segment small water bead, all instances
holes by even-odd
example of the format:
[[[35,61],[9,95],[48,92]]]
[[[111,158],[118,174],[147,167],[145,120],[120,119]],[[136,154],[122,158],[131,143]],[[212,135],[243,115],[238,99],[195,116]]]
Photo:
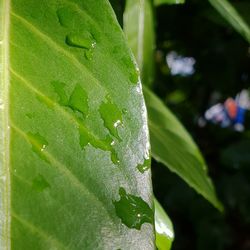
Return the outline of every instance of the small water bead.
[[[124,115],[128,113],[128,110],[124,108],[123,110],[122,108],[122,112]]]
[[[89,107],[88,104],[88,96],[86,91],[82,88],[80,84],[76,84],[74,89],[69,98],[68,97],[66,93],[64,88],[66,84],[62,82],[56,81],[51,82],[51,83],[54,89],[54,90],[59,98],[58,103],[61,105],[69,108],[75,112],[75,111],[80,112],[85,118],[88,114]]]
[[[139,164],[137,167],[138,170],[142,173],[143,173],[148,170],[150,169],[151,165],[151,159],[145,159],[143,163],[144,164]]]
[[[65,8],[67,7],[63,7],[59,9],[58,9],[56,13],[58,18],[58,20],[61,26],[68,28],[73,28],[76,24],[74,18],[71,17],[74,17],[76,13],[70,8],[69,7]]]
[[[40,174],[38,176],[33,179],[32,185],[33,189],[37,191],[37,192],[41,192],[45,190],[46,188],[50,188],[50,185],[49,184],[44,177]]]
[[[104,122],[104,126],[108,129],[111,134],[119,140],[120,140],[120,138],[118,134],[117,128],[123,124],[122,113],[118,107],[108,98],[107,97],[107,101],[102,103],[99,109],[100,115]]]
[[[54,90],[58,96],[59,100],[58,101],[60,105],[67,105],[68,101],[68,98],[66,93],[64,89],[66,84],[62,82],[58,81],[52,81],[51,83],[54,89]]]
[[[35,116],[35,114],[33,113],[27,113],[26,115],[29,119],[33,119]]]
[[[32,148],[33,152],[34,152],[42,159],[46,161],[48,161],[46,157],[43,153],[43,152],[46,148],[48,145],[48,143],[46,139],[38,133],[29,133],[31,132],[27,133],[28,138],[31,144],[32,144]]]
[[[95,145],[95,144],[89,133],[84,127],[80,126],[79,129],[79,142],[82,149],[89,144],[91,144]]]
[[[89,33],[85,34],[87,35],[81,34],[70,34],[66,36],[66,41],[65,41],[68,45],[73,47],[82,48],[90,50],[90,49],[94,49],[96,44],[95,40],[93,39]]]
[[[154,215],[153,211],[147,203],[140,197],[130,194],[126,193],[126,191],[122,186],[119,190],[120,200],[118,201],[113,201],[115,208],[117,216],[120,218],[123,224],[130,228],[134,228],[138,230],[140,230],[143,223],[148,223],[153,224],[154,220]]]
[[[88,114],[88,108],[89,110],[88,103],[88,96],[85,90],[78,84],[77,84],[74,89],[69,99],[67,106],[71,108],[72,110],[77,111],[81,113],[85,116]]]
[[[140,83],[140,73],[138,68],[137,67],[135,71],[134,68],[130,75],[129,80],[130,80],[132,84],[138,84],[139,81]]]

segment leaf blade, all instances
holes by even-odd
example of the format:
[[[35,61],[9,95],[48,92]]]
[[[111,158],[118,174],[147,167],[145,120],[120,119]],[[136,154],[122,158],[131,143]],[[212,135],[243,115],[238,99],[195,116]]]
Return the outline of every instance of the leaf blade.
[[[154,18],[152,2],[151,0],[127,0],[124,15],[124,31],[129,43],[131,50],[132,48],[133,53],[137,59],[137,61],[141,74],[143,84],[151,87],[154,77],[154,65],[151,58],[154,58],[155,39],[154,22]]]
[[[171,248],[172,243],[174,239],[174,232],[172,223],[168,216],[155,197],[154,201],[155,209],[155,218],[156,238],[156,245],[159,250],[170,250]]]
[[[229,1],[225,0],[209,0],[209,1],[214,8],[230,23],[235,30],[239,33],[250,43],[250,28],[247,22],[244,20],[236,9]]]
[[[170,4],[168,5],[173,4],[184,4],[185,2],[185,0],[154,0],[154,2],[155,6],[159,6],[165,4]]]
[[[150,170],[142,174],[136,168],[138,164],[142,164],[149,152],[146,114],[140,111],[145,109],[142,93],[137,92],[140,85],[134,61],[125,43],[123,35],[108,1],[104,0],[97,3],[92,1],[43,1],[25,0],[21,2],[13,0],[11,3],[10,22],[9,54],[5,57],[10,59],[10,67],[4,69],[10,74],[9,98],[5,105],[9,105],[10,147],[10,163],[11,193],[10,200],[11,226],[10,235],[0,235],[4,238],[11,239],[11,249],[106,249],[117,247],[137,248],[142,244],[148,249],[154,249],[154,237],[152,224],[138,220],[141,225],[141,231],[130,228],[117,215],[114,204],[119,198],[119,191],[121,187],[132,197],[147,207],[147,212],[152,210],[152,192],[150,184]],[[109,41],[116,40],[116,49]],[[130,238],[138,242],[131,246]],[[104,112],[100,107],[104,107],[111,112]],[[0,84],[6,84],[6,80],[2,80]],[[9,249],[7,245],[0,248]],[[5,198],[9,195],[5,192]]]
[[[178,175],[193,188],[216,207],[220,210],[222,210],[222,206],[216,196],[214,188],[210,179],[207,175],[207,168],[203,159],[197,147],[182,125],[160,100],[157,96],[152,93],[149,89],[144,86],[143,90],[148,112],[149,120],[149,126],[153,158],[167,166],[170,170]]]

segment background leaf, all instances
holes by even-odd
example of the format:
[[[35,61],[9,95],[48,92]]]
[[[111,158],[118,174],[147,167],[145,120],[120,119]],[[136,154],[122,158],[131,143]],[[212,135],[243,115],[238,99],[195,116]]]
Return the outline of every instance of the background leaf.
[[[181,4],[185,3],[185,0],[154,0],[154,4],[157,6],[164,4]]]
[[[188,133],[181,124],[153,92],[144,86],[143,90],[148,112],[151,144],[153,158],[162,163],[172,171],[177,174],[199,193],[216,207],[220,210],[222,210],[222,206],[216,196],[214,188],[210,179],[207,174],[207,169],[204,161],[197,147]]]
[[[152,5],[152,0],[126,0],[126,5],[124,15],[124,31],[129,42],[130,47],[132,50],[137,60],[138,65],[140,69],[143,84],[148,86],[152,85],[154,77],[154,60],[153,62],[154,54],[155,43],[154,22],[154,17]]]
[[[233,26],[236,31],[238,31],[250,44],[250,28],[248,24],[234,7],[229,1],[225,0],[209,0],[209,1],[214,8]]]
[[[216,197],[215,191],[212,183],[207,174],[207,171],[205,163],[196,145],[185,129],[175,117],[160,100],[157,96],[152,93],[148,88],[144,87],[144,92],[145,99],[148,113],[152,155],[156,160],[162,163],[177,174],[199,193],[219,209],[222,210],[222,206]],[[127,34],[129,45],[133,48],[136,43],[141,44],[140,37],[136,35],[136,32],[131,32],[138,29],[135,28],[135,24],[139,25],[139,23],[132,24],[131,18],[127,18],[133,13],[134,18],[140,19],[139,17],[145,9],[141,8],[138,8],[138,2],[127,0],[127,4],[124,16],[125,35]],[[143,69],[143,65],[153,65],[153,57],[143,57],[142,61],[135,52],[136,59],[139,63],[140,68],[144,86],[146,85],[143,80],[148,78]],[[147,42],[148,46],[140,52],[149,55],[149,48],[152,48],[153,41],[148,41]],[[144,22],[154,22],[151,19],[147,20],[146,14]],[[143,35],[142,39],[146,39]]]
[[[155,212],[155,226],[157,234],[156,235],[156,245],[158,249],[159,250],[167,250],[171,249],[171,246],[174,239],[174,235],[173,226],[171,221],[164,210],[161,206],[159,202],[155,199],[154,198]]]
[[[33,0],[14,1],[0,1],[4,5],[1,31],[4,39],[1,45],[1,102],[0,117],[4,135],[0,142],[1,152],[0,160],[1,178],[1,217],[5,219],[0,222],[1,237],[0,248],[16,250],[25,249],[138,249],[142,246],[146,249],[154,249],[153,207],[150,169],[142,173],[136,168],[149,159],[149,147],[146,112],[138,74],[130,52],[125,43],[123,35],[108,1],[52,0],[37,1]]]

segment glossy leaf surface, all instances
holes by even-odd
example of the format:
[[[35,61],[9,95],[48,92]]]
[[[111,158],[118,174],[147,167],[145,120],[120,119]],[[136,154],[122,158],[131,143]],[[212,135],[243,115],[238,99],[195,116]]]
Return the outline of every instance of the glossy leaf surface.
[[[216,196],[213,185],[207,174],[207,169],[204,161],[197,147],[188,133],[177,119],[160,100],[156,95],[151,92],[148,88],[144,87],[144,96],[146,101],[149,119],[149,126],[151,143],[152,155],[156,160],[162,163],[169,168],[169,169],[177,174],[199,193],[214,205],[218,209],[222,210],[222,207]]]
[[[248,24],[245,20],[240,14],[237,10],[229,1],[225,0],[209,0],[209,1],[214,8],[233,26],[236,31],[238,31],[250,44],[250,28]]]
[[[150,86],[152,84],[154,77],[154,63],[153,63],[155,43],[154,22],[154,18],[152,2],[151,0],[126,0],[126,6],[124,14],[124,31],[127,38],[130,46],[137,60],[138,65],[141,72],[142,81],[144,85]]]
[[[0,248],[16,250],[41,249],[141,249],[154,249],[154,229],[152,221],[153,210],[150,169],[142,173],[136,168],[149,159],[149,148],[146,112],[137,70],[130,52],[125,43],[123,35],[108,1],[104,0],[95,1],[91,0],[49,0],[39,1],[31,0],[1,1],[1,88],[0,119],[1,137],[0,146],[1,196]],[[125,214],[120,212],[132,207],[131,203],[136,206],[136,214]]]
[[[154,198],[155,212],[155,226],[157,234],[156,235],[156,245],[158,249],[159,250],[167,250],[171,249],[171,246],[174,239],[174,233],[173,226],[171,221],[164,210],[161,206],[159,202],[155,199]]]

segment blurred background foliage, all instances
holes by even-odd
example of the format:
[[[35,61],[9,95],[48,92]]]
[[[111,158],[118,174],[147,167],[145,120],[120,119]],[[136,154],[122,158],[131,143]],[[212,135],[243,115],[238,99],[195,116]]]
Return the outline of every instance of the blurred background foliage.
[[[152,166],[154,193],[172,220],[175,232],[175,240],[171,249],[224,250],[250,250],[250,244],[250,112],[246,113],[245,131],[241,133],[225,128],[221,128],[217,125],[200,123],[200,118],[210,106],[219,102],[224,102],[226,98],[235,96],[241,90],[250,86],[250,46],[215,10],[208,1],[198,0],[188,0],[182,5],[161,5],[157,7],[155,12],[156,24],[156,43],[155,62],[156,68],[155,81],[153,87],[154,91],[181,121],[188,130],[200,148],[207,163],[209,172],[216,188],[217,193],[225,208],[224,214],[219,212],[193,190],[182,180],[153,160]],[[191,59],[192,70],[188,70],[180,74],[176,74],[166,62],[166,58],[171,52],[184,58]],[[250,25],[250,2],[246,0],[231,0],[235,7]],[[125,5],[124,1],[113,0],[112,2],[122,26],[122,15]]]

